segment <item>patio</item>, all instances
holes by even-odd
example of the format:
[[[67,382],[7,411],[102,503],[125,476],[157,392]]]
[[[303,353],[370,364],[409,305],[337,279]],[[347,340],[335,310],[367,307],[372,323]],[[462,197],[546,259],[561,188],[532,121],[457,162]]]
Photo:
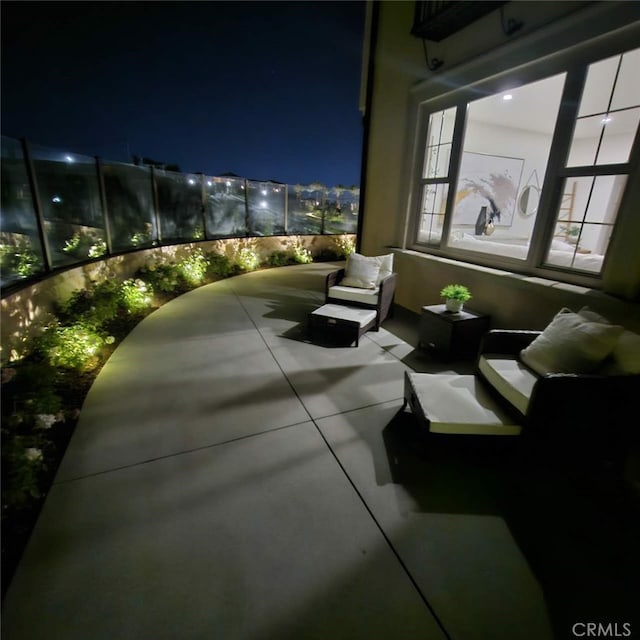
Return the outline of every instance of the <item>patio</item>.
[[[317,346],[304,339],[307,314],[323,303],[324,277],[336,264],[319,263],[252,272],[199,288],[166,304],[138,325],[106,363],[89,393],[78,425],[3,606],[4,639],[194,638],[255,639],[369,638],[541,639],[570,636],[572,625],[585,620],[625,623],[636,608],[630,586],[637,578],[637,525],[606,471],[585,481],[528,458],[519,447],[485,438],[425,437],[409,414],[400,414],[405,370],[469,372],[471,363],[439,364],[417,350],[418,317],[401,309],[377,332],[365,333],[358,348]]]

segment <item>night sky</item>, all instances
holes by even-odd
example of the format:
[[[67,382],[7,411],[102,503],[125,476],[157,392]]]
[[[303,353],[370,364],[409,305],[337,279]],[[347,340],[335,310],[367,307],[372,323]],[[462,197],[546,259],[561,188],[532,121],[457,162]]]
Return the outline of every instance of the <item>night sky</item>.
[[[358,108],[365,2],[64,2],[2,2],[2,134],[14,138],[26,137],[31,143],[126,163],[133,154],[169,164],[177,164],[182,171],[219,175],[230,171],[248,178],[307,184],[317,180],[329,186],[359,184],[362,134],[361,115]]]

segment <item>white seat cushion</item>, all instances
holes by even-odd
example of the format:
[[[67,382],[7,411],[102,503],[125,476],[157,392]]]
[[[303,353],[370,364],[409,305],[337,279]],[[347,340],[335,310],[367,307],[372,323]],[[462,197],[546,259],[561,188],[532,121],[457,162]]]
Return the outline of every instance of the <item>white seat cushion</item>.
[[[361,303],[376,306],[378,299],[379,288],[369,289],[343,286],[341,285],[336,285],[329,288],[328,294],[330,298]]]
[[[430,421],[429,431],[437,433],[447,434],[510,435],[519,435],[521,428],[496,402],[489,394],[477,377],[472,375],[444,374],[426,374],[407,372],[406,374],[425,415]]]
[[[376,314],[376,310],[344,306],[346,305],[325,304],[312,312],[313,315],[322,316],[342,320],[357,322],[361,328],[375,320]]]
[[[479,369],[491,386],[524,415],[526,415],[533,388],[538,379],[537,375],[525,366],[514,357],[482,355],[479,360],[478,365]]]

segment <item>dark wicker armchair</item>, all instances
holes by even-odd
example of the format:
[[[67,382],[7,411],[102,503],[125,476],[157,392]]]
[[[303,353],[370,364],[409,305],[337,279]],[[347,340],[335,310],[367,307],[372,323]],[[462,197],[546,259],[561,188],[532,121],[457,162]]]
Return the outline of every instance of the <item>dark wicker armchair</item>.
[[[377,313],[374,330],[379,330],[381,324],[388,316],[392,315],[396,284],[396,274],[392,273],[388,276],[382,279],[376,289],[363,289],[352,287],[341,286],[341,282],[345,275],[345,268],[329,273],[326,278],[325,287],[325,302],[328,303],[362,307],[375,309]]]

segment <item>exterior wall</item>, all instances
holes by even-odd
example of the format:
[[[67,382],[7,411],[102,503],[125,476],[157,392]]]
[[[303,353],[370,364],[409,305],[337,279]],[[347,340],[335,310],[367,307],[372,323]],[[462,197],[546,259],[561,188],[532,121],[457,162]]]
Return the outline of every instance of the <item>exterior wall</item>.
[[[429,59],[440,58],[445,63],[435,74],[427,69],[422,41],[410,35],[413,20],[414,2],[383,2],[379,4],[377,38],[375,43],[372,99],[369,108],[370,125],[362,225],[361,252],[371,255],[387,253],[390,247],[404,247],[408,209],[412,207],[410,177],[415,147],[417,104],[414,98],[417,86],[422,87],[421,96],[431,91],[434,96],[553,53],[555,47],[566,48],[634,21],[625,11],[640,13],[635,3],[541,2],[508,3],[503,10],[506,21],[510,16],[525,23],[524,29],[509,37],[504,35],[500,23],[500,12],[496,11],[440,43],[427,43]],[[474,295],[470,308],[491,313],[494,326],[531,328],[542,327],[563,306],[578,308],[587,304],[616,320],[635,327],[640,327],[640,305],[625,301],[640,301],[640,216],[622,214],[622,210],[640,209],[640,186],[636,168],[629,179],[636,183],[622,204],[619,228],[613,237],[600,291],[495,270],[409,251],[396,251],[395,264],[398,275],[397,303],[416,312],[424,305],[439,302],[440,287],[453,281],[468,284]]]
[[[259,257],[264,260],[272,253],[285,250],[288,243],[297,238],[315,257],[324,250],[336,250],[332,236],[275,236],[273,237],[229,239],[159,247],[128,253],[60,272],[8,295],[1,300],[1,358],[3,363],[8,360],[12,349],[19,349],[19,344],[32,335],[37,335],[52,318],[55,303],[67,300],[73,291],[86,288],[91,282],[102,282],[107,279],[125,280],[133,276],[137,270],[154,259],[161,259],[165,261],[178,261],[189,255],[192,250],[198,248],[205,252],[213,252],[226,255],[231,259],[245,245],[255,249]]]

